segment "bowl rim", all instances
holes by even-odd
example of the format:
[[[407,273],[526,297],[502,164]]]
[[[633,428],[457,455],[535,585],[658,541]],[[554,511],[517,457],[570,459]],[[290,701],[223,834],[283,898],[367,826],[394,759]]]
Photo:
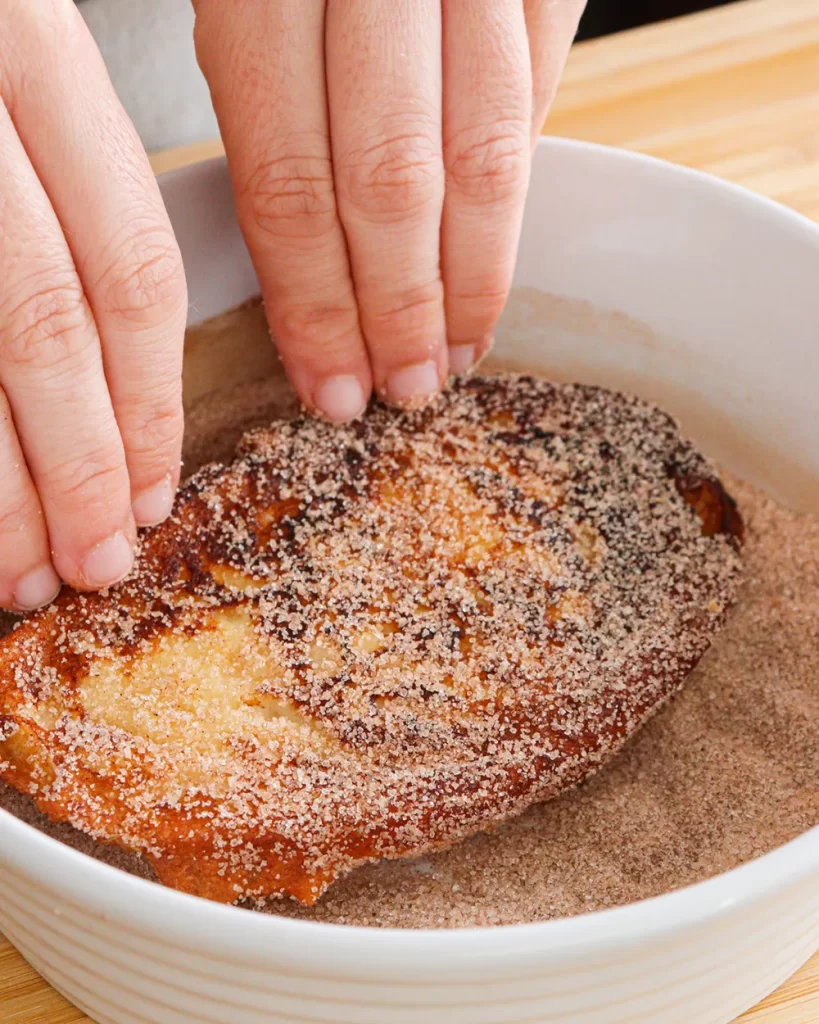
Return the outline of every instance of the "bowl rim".
[[[545,957],[565,964],[616,945],[623,948],[719,923],[734,912],[767,901],[819,871],[819,826],[759,857],[700,882],[634,903],[566,918],[531,923],[455,929],[412,929],[369,927],[290,919],[216,903],[138,878],[68,847],[0,808],[0,862],[19,875],[42,884],[44,888],[78,910],[127,923],[135,933],[151,939],[161,930],[163,942],[259,961],[303,969],[305,962],[317,965],[312,973],[347,980],[367,977],[367,965],[377,963],[398,978],[445,976],[455,964],[493,964],[493,981],[501,970],[521,974],[542,964]],[[819,226],[807,217],[744,188],[705,173],[639,153],[580,141],[549,137],[539,139],[538,147],[573,157],[612,161],[675,179],[679,186],[715,193],[753,216],[763,216],[819,248]],[[162,174],[160,183],[226,162],[222,156]]]
[[[181,952],[195,951],[225,961],[277,967],[291,975],[304,975],[305,964],[315,965],[310,974],[347,982],[370,982],[375,964],[381,982],[451,980],[458,967],[467,971],[470,985],[523,978],[542,969],[545,960],[568,968],[617,948],[628,962],[629,950],[649,944],[658,949],[668,940],[714,928],[759,905],[775,901],[783,890],[799,887],[819,873],[819,825],[765,855],[698,883],[634,903],[580,915],[533,923],[457,929],[399,929],[297,920],[221,904],[161,886],[98,861],[34,829],[4,810],[0,810],[0,861],[10,875],[21,876],[48,890],[54,912],[64,916],[71,910],[122,925],[133,937],[151,942],[161,935],[161,944]],[[475,968],[491,966],[492,974],[475,979]]]
[[[717,194],[731,206],[764,216],[779,226],[794,230],[810,243],[819,246],[819,222],[804,214],[770,197],[712,173],[631,149],[561,136],[540,135],[535,147],[535,155],[549,150],[578,159],[601,159],[617,162],[634,170],[651,171],[662,174],[692,188]],[[156,176],[161,189],[191,175],[223,174],[228,178],[227,159],[223,153],[164,171]]]

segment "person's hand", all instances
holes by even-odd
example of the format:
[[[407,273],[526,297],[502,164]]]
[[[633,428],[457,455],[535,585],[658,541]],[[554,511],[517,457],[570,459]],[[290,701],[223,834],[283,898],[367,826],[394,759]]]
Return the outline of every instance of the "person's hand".
[[[114,94],[101,59],[72,0],[4,0],[0,5],[0,522],[0,605],[22,611],[53,599],[62,579],[86,590],[114,583],[131,569],[136,526],[166,518],[179,476],[182,426],[181,365],[187,298],[180,256],[145,154]]]
[[[540,132],[584,4],[583,0],[195,0],[197,54],[211,90],[229,160],[239,219],[260,279],[269,322],[292,383],[308,407],[338,422],[360,414],[373,388],[389,401],[407,405],[433,396],[451,371],[463,372],[486,352],[511,283],[534,136]]]

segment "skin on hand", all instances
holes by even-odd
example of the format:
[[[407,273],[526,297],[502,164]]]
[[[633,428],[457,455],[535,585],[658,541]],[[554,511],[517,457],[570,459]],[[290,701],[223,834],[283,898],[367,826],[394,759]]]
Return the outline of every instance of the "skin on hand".
[[[373,389],[387,400],[402,405],[419,404],[436,394],[450,372],[464,372],[487,352],[511,284],[534,143],[551,103],[585,0],[261,0],[195,0],[197,57],[210,86],[229,161],[239,219],[260,280],[271,330],[292,383],[306,406],[336,422],[361,414]]]
[[[0,6],[0,481],[0,605],[17,610],[32,609],[54,598],[62,579],[84,590],[115,583],[131,569],[136,528],[167,517],[179,477],[182,428],[181,369],[187,298],[180,254],[144,151],[111,86],[101,59],[72,0],[8,0]]]
[[[242,226],[261,281],[271,327],[293,384],[307,406],[338,422],[360,415],[373,389],[392,402],[409,405],[431,398],[450,372],[464,372],[486,352],[509,289],[529,172],[531,148],[554,91],[584,3],[578,0],[198,0],[196,42],[225,138]],[[131,570],[136,529],[167,517],[179,477],[182,428],[181,369],[187,298],[180,255],[144,151],[108,80],[105,68],[72,0],[7,0],[0,8],[0,480],[0,606],[26,611],[50,601],[64,580],[83,590],[109,586]]]

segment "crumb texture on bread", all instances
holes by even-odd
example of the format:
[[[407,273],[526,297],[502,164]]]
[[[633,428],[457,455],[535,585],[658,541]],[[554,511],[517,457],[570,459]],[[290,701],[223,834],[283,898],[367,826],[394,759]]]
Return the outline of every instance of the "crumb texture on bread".
[[[143,534],[135,570],[125,582],[100,595],[65,591],[52,606],[26,620],[0,644],[0,778],[34,798],[41,811],[103,840],[145,855],[164,884],[224,902],[286,893],[309,905],[341,874],[366,861],[440,850],[576,783],[594,771],[676,690],[709,646],[736,593],[742,520],[712,470],[665,414],[642,401],[598,388],[510,376],[462,379],[425,410],[401,413],[376,404],[361,421],[341,429],[305,417],[247,434],[232,465],[204,467],[180,492],[171,520]]]

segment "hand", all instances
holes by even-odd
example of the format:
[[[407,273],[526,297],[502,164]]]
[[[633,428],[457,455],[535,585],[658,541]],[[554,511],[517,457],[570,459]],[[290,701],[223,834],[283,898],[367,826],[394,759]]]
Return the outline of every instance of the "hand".
[[[552,98],[584,4],[577,0],[195,0],[197,56],[210,85],[229,160],[239,219],[260,279],[270,325],[292,383],[307,406],[338,422],[360,415],[373,388],[388,400],[402,405],[420,402],[436,393],[449,372],[463,372],[486,352],[510,287],[530,166],[531,148]]]
[[[159,521],[167,516],[178,479],[182,428],[181,367],[187,300],[180,256],[144,151],[115,96],[100,56],[71,0],[5,0],[0,5],[0,482],[0,605],[24,611],[53,599],[62,579],[86,590],[114,583],[131,569],[136,526]]]

